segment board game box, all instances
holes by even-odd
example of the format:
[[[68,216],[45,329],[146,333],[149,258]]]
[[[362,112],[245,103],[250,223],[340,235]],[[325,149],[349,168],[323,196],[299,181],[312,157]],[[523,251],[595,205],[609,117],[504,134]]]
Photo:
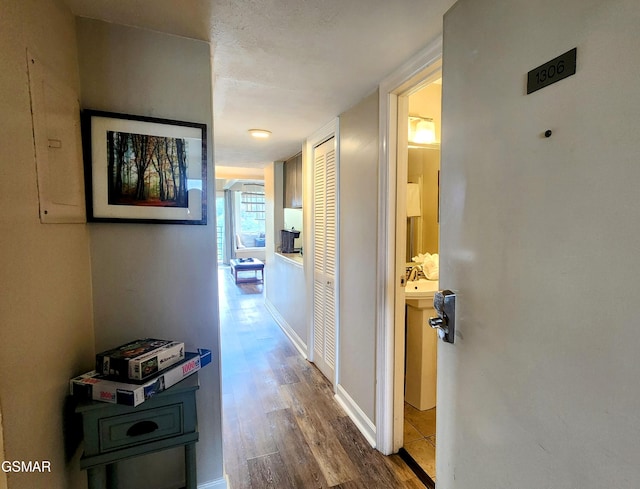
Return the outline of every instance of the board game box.
[[[96,355],[96,372],[126,381],[132,380],[143,381],[155,375],[159,372],[185,359],[184,343],[175,341],[148,338],[137,340]]]
[[[212,355],[211,351],[206,349],[199,349],[197,353],[193,352],[187,352],[182,362],[166,369],[144,383],[130,383],[114,380],[95,371],[88,372],[70,380],[70,392],[72,396],[82,400],[92,400],[134,406],[138,406],[151,396],[167,389],[211,363]]]

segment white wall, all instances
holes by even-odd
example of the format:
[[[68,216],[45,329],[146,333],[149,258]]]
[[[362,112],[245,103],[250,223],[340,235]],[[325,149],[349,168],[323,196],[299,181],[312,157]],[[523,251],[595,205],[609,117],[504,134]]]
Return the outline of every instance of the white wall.
[[[284,225],[282,192],[283,192],[283,162],[275,162],[266,166],[264,170],[265,200],[265,250],[267,258],[266,270],[272,261],[273,255],[280,246],[280,230]]]
[[[267,257],[265,268],[265,301],[275,318],[304,354],[306,354],[308,338],[308,327],[306,323],[306,309],[307,299],[304,268],[299,264],[295,264],[275,253],[281,243],[280,231],[285,228],[285,210],[283,204],[284,181],[283,176],[283,162],[276,162],[268,165],[265,169],[266,229],[266,253]]]
[[[266,292],[266,301],[271,310],[275,309],[274,317],[292,339],[303,355],[307,355],[308,337],[306,317],[307,292],[305,286],[305,276],[302,264],[294,263],[281,255],[276,254],[267,261],[268,267],[265,277],[267,281]]]
[[[78,455],[70,462],[65,461],[62,414],[69,378],[92,367],[94,340],[92,323],[89,239],[86,224],[40,224],[26,53],[27,48],[59,80],[77,94],[79,89],[74,18],[61,1],[29,2],[18,0],[0,0],[0,176],[0,336],[0,389],[5,459],[10,460],[50,460],[52,473],[36,474],[8,474],[8,488],[13,489],[40,487],[61,489],[86,487],[86,476],[79,470]]]
[[[640,126],[640,64],[636,62],[640,41],[640,4],[635,0],[498,1],[494,0],[460,0],[445,17],[444,38],[441,249],[440,285],[459,291],[456,344],[439,346],[437,478],[439,489],[553,489],[640,488],[640,364],[637,360],[640,343],[638,293],[640,282],[637,267],[640,236],[638,137]],[[577,74],[526,96],[526,72],[577,46]],[[554,132],[548,140],[542,135],[547,128]]]
[[[377,206],[376,200],[378,185],[378,95],[377,90],[340,116],[339,209],[339,275],[339,384],[370,420],[375,421],[375,407],[376,277]]]
[[[96,349],[102,350],[135,338],[148,336],[184,340],[188,349],[209,348],[214,351],[214,363],[200,371],[198,402],[200,440],[197,445],[198,481],[202,484],[222,478],[222,451],[219,355],[219,333],[215,244],[214,177],[212,162],[212,82],[209,45],[203,42],[86,19],[78,19],[77,28],[83,107],[207,124],[208,222],[207,226],[135,224],[90,224]],[[179,487],[183,476],[180,450],[148,456],[142,466],[139,459],[125,464],[121,472],[127,476],[126,483],[121,476],[121,487],[152,488]]]

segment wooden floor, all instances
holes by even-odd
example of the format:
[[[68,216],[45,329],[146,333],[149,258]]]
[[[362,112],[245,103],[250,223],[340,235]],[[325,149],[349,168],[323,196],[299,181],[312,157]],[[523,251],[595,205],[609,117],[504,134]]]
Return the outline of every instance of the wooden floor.
[[[232,489],[313,489],[328,488],[355,489],[424,488],[421,482],[397,455],[386,457],[372,448],[334,400],[332,387],[313,365],[302,358],[265,309],[262,284],[235,284],[228,268],[221,268],[219,273],[222,350],[223,399],[223,431],[225,466]]]

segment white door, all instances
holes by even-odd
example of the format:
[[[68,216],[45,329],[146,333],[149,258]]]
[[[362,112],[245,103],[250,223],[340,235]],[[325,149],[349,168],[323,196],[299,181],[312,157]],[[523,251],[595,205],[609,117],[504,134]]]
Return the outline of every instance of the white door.
[[[335,137],[314,148],[313,236],[313,346],[314,352],[313,361],[327,378],[334,384],[336,353],[336,295],[337,257],[337,177]]]
[[[457,293],[457,331],[454,345],[440,343],[438,371],[437,472],[439,489],[601,489],[637,489],[640,485],[640,306],[637,298],[640,290],[640,67],[640,3],[636,0],[597,0],[531,1],[461,0],[446,14],[444,24],[442,165],[441,172],[441,286]],[[527,73],[577,46],[577,74],[526,95]],[[561,71],[558,64],[537,78]]]

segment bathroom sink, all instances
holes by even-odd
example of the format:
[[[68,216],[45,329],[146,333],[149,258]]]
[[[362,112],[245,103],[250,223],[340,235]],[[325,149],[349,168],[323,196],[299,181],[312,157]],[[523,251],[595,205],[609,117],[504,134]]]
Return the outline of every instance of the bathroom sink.
[[[439,281],[433,280],[420,279],[416,281],[407,281],[405,288],[405,298],[418,298],[433,297],[434,292],[438,291]]]
[[[421,309],[429,308],[433,308],[433,298],[434,294],[439,288],[439,281],[433,281],[424,279],[420,279],[416,281],[407,281],[405,288],[405,300],[407,305]]]

